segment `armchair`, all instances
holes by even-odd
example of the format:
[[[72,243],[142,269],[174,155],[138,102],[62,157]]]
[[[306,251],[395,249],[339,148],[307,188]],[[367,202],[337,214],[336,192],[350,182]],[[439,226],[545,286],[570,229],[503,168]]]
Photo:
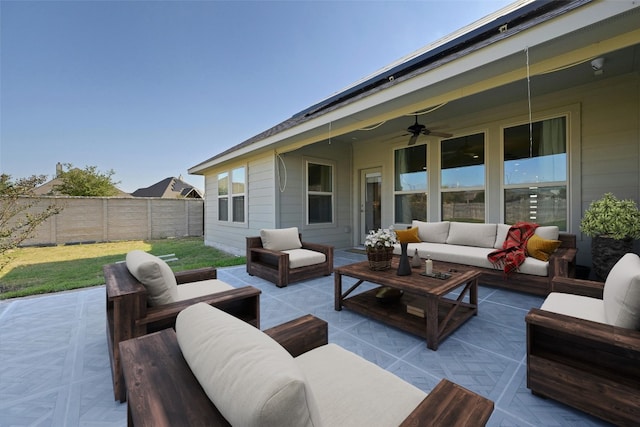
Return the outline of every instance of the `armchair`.
[[[174,327],[178,313],[194,303],[201,302],[217,307],[259,328],[259,300],[260,290],[250,286],[237,289],[217,279],[216,269],[210,267],[174,273],[168,265],[159,258],[142,251],[132,251],[127,256],[127,262],[103,265],[106,288],[106,330],[115,399],[122,402],[126,399],[119,346],[120,342],[156,331]]]
[[[259,236],[246,238],[246,267],[248,275],[257,276],[274,283],[279,287],[285,287],[290,283],[320,276],[329,276],[333,271],[333,246],[301,241],[301,235],[296,227],[282,229],[262,229]]]
[[[625,426],[637,425],[640,414],[640,256],[629,252],[612,269],[605,283],[556,276],[552,282],[554,291],[546,299],[540,309],[532,309],[525,318],[527,326],[527,387],[536,395],[551,398],[618,425]]]

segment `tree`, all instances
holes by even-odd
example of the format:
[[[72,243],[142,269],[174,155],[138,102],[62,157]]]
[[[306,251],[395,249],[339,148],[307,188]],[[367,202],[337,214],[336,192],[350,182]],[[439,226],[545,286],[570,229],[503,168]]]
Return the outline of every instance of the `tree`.
[[[119,182],[112,182],[112,176],[116,173],[112,170],[103,173],[98,171],[96,166],[87,166],[83,169],[74,168],[71,163],[64,164],[63,170],[58,175],[62,182],[54,187],[54,191],[64,195],[75,196],[95,197],[112,196],[118,194],[118,190],[115,186]]]
[[[0,270],[10,261],[6,255],[9,251],[16,248],[25,240],[32,237],[37,227],[52,216],[58,214],[63,208],[52,204],[42,206],[42,199],[34,197],[34,189],[46,181],[46,176],[42,175],[38,176],[34,175],[30,177],[13,181],[9,175],[1,173],[0,178]]]

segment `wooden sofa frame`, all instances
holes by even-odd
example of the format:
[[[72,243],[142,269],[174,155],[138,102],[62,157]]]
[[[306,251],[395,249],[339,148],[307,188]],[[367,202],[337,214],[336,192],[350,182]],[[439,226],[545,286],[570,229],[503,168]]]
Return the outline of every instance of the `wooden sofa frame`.
[[[438,261],[445,269],[455,271],[466,271],[471,269],[481,272],[479,282],[484,285],[493,286],[540,296],[545,296],[554,291],[553,286],[553,279],[556,277],[569,277],[571,278],[575,276],[575,260],[577,252],[576,245],[576,236],[572,234],[561,232],[558,239],[561,243],[560,247],[552,254],[549,260],[549,272],[548,276],[541,276],[519,273],[514,273],[510,275],[505,275],[503,270],[499,269],[487,268]]]
[[[257,276],[276,284],[279,287],[285,287],[290,283],[321,276],[327,276],[333,273],[333,256],[334,250],[333,246],[326,245],[302,241],[300,233],[299,235],[302,245],[302,249],[307,249],[325,254],[326,259],[324,263],[301,267],[293,269],[289,268],[289,254],[282,252],[263,248],[261,237],[246,237],[246,270],[248,274]]]
[[[183,357],[174,330],[168,329],[163,331],[120,343],[127,394],[127,414],[129,427],[185,425],[230,426],[205,393]],[[492,401],[447,380],[442,380],[436,387],[407,418],[401,426],[484,426],[492,413],[494,405]],[[294,357],[328,342],[328,328],[326,322],[311,315],[307,315],[263,331],[283,346]]]
[[[128,270],[125,262],[103,266],[106,288],[106,330],[115,399],[123,402],[126,398],[120,358],[119,343],[126,340],[160,330],[174,327],[178,313],[194,303],[203,302],[217,307],[259,328],[260,324],[259,300],[260,290],[250,286],[225,291],[155,307],[147,307],[147,290]],[[174,273],[178,284],[188,283],[217,278],[216,268],[208,267]]]
[[[525,318],[527,327],[527,386],[536,395],[553,399],[620,426],[637,426],[640,419],[640,331],[622,328],[537,309],[531,309]],[[602,299],[603,283],[584,280],[555,277],[554,290],[558,292],[571,293]]]

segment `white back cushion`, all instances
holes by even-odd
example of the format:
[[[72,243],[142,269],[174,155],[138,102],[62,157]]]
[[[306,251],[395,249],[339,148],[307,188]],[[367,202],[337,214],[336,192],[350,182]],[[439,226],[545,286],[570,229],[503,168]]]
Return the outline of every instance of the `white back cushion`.
[[[288,352],[271,338],[256,328],[218,309],[199,302],[182,311],[176,319],[176,333],[181,351],[195,376],[210,399],[231,425],[247,427],[320,426],[320,418],[314,398],[302,372]]]
[[[459,222],[451,222],[450,224],[448,237],[445,243],[449,244],[489,248],[493,248],[496,240],[496,236],[497,224],[491,224],[469,223]]]
[[[162,259],[141,250],[134,250],[126,254],[126,265],[130,273],[140,282],[145,286],[148,295],[147,299],[148,305],[153,306],[162,305],[176,301],[178,298],[177,283],[172,270]]]
[[[559,230],[558,226],[540,226],[535,229],[535,234],[545,239],[550,240],[558,240],[559,236]]]
[[[616,263],[608,275],[604,286],[603,299],[606,319],[609,324],[625,328],[640,330],[640,257],[633,253],[627,253]]]
[[[507,224],[497,224],[496,238],[494,246],[494,248],[498,249],[502,249],[508,233],[511,227],[511,225]]]
[[[418,227],[418,236],[422,242],[439,243],[446,243],[447,238],[449,231],[449,227],[450,223],[448,221],[438,222],[425,222],[416,220],[412,220],[412,227]]]
[[[263,248],[278,251],[294,249],[298,249],[302,247],[297,226],[292,228],[274,229],[261,229],[260,234]]]

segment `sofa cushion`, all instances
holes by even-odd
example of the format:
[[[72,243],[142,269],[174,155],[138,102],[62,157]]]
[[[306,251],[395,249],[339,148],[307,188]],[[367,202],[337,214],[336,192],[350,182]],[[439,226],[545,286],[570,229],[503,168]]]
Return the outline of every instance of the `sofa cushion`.
[[[295,358],[296,362],[303,372],[314,393],[321,417],[322,424],[328,426],[352,427],[369,426],[398,426],[426,396],[426,393],[391,373],[353,353],[333,344],[329,344],[314,349]]]
[[[230,424],[236,426],[320,426],[320,420],[316,403],[303,373],[289,353],[271,338],[256,328],[229,314],[203,303],[197,303],[182,311],[176,319],[176,333],[181,351],[192,371],[207,395]]]
[[[551,255],[559,247],[562,242],[558,240],[548,240],[541,237],[537,234],[533,234],[528,240],[526,249],[529,256],[533,257],[542,261],[548,261]]]
[[[234,289],[234,287],[218,279],[210,279],[182,284],[177,286],[177,300],[180,301],[213,294],[224,291]]]
[[[633,253],[627,253],[615,264],[608,275],[604,286],[603,297],[604,307],[607,323],[624,328],[640,330],[640,257]]]
[[[545,239],[550,240],[558,240],[559,236],[559,228],[556,226],[538,226],[535,230],[535,234]]]
[[[162,305],[176,301],[178,299],[177,284],[174,273],[164,260],[141,250],[133,250],[126,254],[126,264],[129,271],[147,290],[147,302],[149,306],[155,306]]]
[[[507,224],[497,224],[496,238],[494,246],[494,248],[499,249],[503,249],[503,246],[506,239],[509,231],[511,227],[511,225]]]
[[[493,248],[496,240],[496,236],[497,224],[491,224],[470,223],[458,222],[451,222],[450,224],[448,237],[446,241],[447,244],[479,247],[488,248]]]
[[[419,239],[423,242],[438,243],[446,243],[449,231],[450,222],[446,221],[442,222],[425,222],[416,220],[412,220],[412,228],[417,226]]]
[[[271,250],[280,251],[294,249],[298,249],[302,247],[297,226],[292,228],[274,229],[263,229],[260,231],[260,235],[263,247]]]
[[[421,241],[418,235],[418,227],[414,227],[404,230],[396,230],[396,236],[399,243],[418,243]]]
[[[540,309],[552,312],[582,319],[602,323],[607,323],[606,320],[603,300],[580,295],[552,292],[546,298]]]
[[[291,269],[323,263],[326,261],[326,257],[324,253],[319,252],[306,249],[294,249],[290,250],[286,250],[282,251],[289,254],[289,268]]]
[[[496,248],[484,248],[468,246],[441,244],[423,242],[419,243],[408,244],[408,252],[413,253],[417,248],[420,258],[431,258],[432,260],[441,261],[491,269],[495,268],[487,258],[487,255],[492,252]],[[549,263],[531,257],[527,257],[524,263],[519,266],[519,273],[534,275],[544,277],[548,275]],[[401,250],[399,245],[394,245],[394,254],[400,254]]]

